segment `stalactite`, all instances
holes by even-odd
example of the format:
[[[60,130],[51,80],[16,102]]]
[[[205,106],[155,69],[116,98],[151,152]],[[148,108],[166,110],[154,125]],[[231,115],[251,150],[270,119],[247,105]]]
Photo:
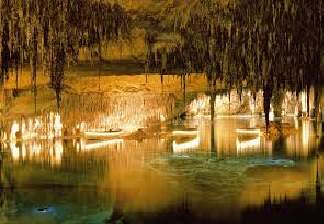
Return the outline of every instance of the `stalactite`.
[[[1,78],[8,77],[10,54],[11,51],[13,61],[12,65],[16,72],[17,87],[18,89],[18,81],[17,64],[19,63],[22,69],[24,63],[27,58],[30,62],[32,73],[31,77],[34,88],[36,85],[36,75],[37,65],[41,63],[43,66],[43,72],[49,71],[51,79],[51,85],[53,85],[56,66],[55,58],[57,41],[63,44],[66,53],[67,60],[75,55],[79,48],[87,46],[92,50],[95,45],[110,41],[124,36],[128,34],[130,20],[124,8],[115,3],[112,8],[110,4],[103,1],[77,0],[37,0],[15,1],[3,0],[1,4]],[[41,60],[37,60],[38,52],[41,52]],[[99,47],[100,61],[102,56],[101,51],[101,47]],[[10,31],[14,35],[9,35]]]
[[[31,69],[32,85],[33,91],[37,92],[36,91],[36,87],[37,83],[36,84],[37,70],[37,52],[38,44],[37,37],[38,33],[37,32],[37,28],[33,26],[32,31],[31,49],[30,54],[30,63]]]
[[[10,50],[8,45],[9,41],[9,27],[8,20],[6,19],[4,19],[3,24],[2,36],[1,47],[1,84],[3,84],[4,80],[8,78],[9,67],[10,55]]]
[[[174,18],[179,24],[179,20],[183,20],[180,28],[173,24],[181,35],[183,41],[177,46],[180,50],[176,57],[185,65],[182,71],[192,71],[206,73],[207,79],[210,80],[210,74],[215,73],[218,79],[224,83],[229,92],[234,83],[239,92],[245,80],[254,93],[260,90],[268,90],[265,94],[265,112],[268,112],[272,94],[268,88],[285,88],[297,92],[310,88],[317,81],[309,74],[315,74],[313,68],[321,64],[315,60],[320,58],[319,48],[321,39],[321,10],[316,10],[322,6],[321,1],[300,1],[289,2],[282,0],[274,1],[263,0],[252,3],[248,0],[236,1],[235,8],[230,4],[226,6],[220,5],[216,1],[208,0],[197,0],[193,8],[189,2],[185,18]],[[174,13],[175,17],[182,14]]]

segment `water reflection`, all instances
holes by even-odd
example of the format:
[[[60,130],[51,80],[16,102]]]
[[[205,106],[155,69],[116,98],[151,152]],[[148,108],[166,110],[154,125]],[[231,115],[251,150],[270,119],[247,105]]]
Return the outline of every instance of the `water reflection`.
[[[164,130],[156,129],[144,129],[134,133],[104,132],[93,132],[99,135],[81,135],[60,137],[61,130],[64,124],[56,122],[45,124],[40,120],[35,119],[35,122],[30,122],[31,126],[25,126],[23,120],[21,125],[13,121],[9,140],[4,144],[9,146],[13,159],[23,159],[32,155],[37,155],[46,150],[58,160],[63,152],[63,143],[70,139],[74,148],[79,152],[88,151],[105,148],[117,148],[121,150],[130,150],[130,147],[138,150],[139,145],[149,150],[158,149],[172,149],[173,152],[188,152],[192,150],[198,150],[202,152],[207,152],[211,150],[211,126],[213,121],[201,117],[192,120],[188,120],[177,128],[171,127]],[[319,142],[321,130],[320,126],[313,121],[306,119],[287,119],[283,121],[283,125],[290,125],[295,128],[286,137],[270,140],[262,135],[260,128],[254,128],[263,123],[261,118],[226,118],[222,117],[214,120],[214,132],[215,150],[219,156],[224,155],[228,156],[242,154],[250,152],[254,153],[261,152],[272,152],[274,149],[285,154],[285,155],[294,157],[299,156],[306,157],[317,149]],[[140,134],[146,140],[142,143]],[[45,130],[52,130],[47,132],[42,131],[44,126]],[[153,132],[147,136],[146,132]],[[280,149],[276,148],[277,142]],[[58,121],[60,116],[56,116]]]
[[[115,132],[94,130],[99,136],[83,134],[82,121],[78,116],[67,119],[65,115],[50,113],[13,121],[9,124],[8,139],[1,144],[1,200],[1,219],[9,223],[24,222],[30,220],[42,223],[47,222],[60,223],[64,221],[94,223],[112,223],[122,221],[132,223],[164,223],[172,220],[189,223],[214,222],[237,222],[250,220],[252,213],[262,214],[260,209],[270,198],[274,203],[285,204],[282,199],[291,202],[298,200],[302,192],[308,192],[311,201],[317,170],[321,178],[324,171],[322,156],[316,157],[322,142],[321,128],[315,121],[285,116],[281,123],[293,128],[289,133],[272,139],[262,134],[263,118],[257,115],[231,116],[216,116],[213,120],[208,116],[192,116],[180,122],[165,122],[160,120],[158,125],[148,125],[135,131]],[[97,121],[96,116],[101,113],[93,112],[91,119]],[[66,129],[75,135],[66,135]],[[45,194],[44,198],[39,198],[39,194]],[[49,211],[40,213],[38,209]]]

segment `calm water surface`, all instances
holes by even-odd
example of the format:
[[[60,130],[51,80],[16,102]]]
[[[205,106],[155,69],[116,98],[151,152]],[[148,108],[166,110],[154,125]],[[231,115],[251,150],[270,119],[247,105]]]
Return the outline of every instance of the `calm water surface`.
[[[101,140],[36,140],[13,144],[2,144],[1,181],[2,188],[0,198],[0,223],[182,223],[206,223],[210,222],[225,223],[247,222],[251,219],[255,221],[264,217],[261,210],[269,203],[281,204],[288,200],[292,203],[306,197],[308,208],[317,203],[316,179],[320,179],[324,169],[321,153],[321,129],[314,121],[286,119],[295,129],[289,137],[283,137],[276,140],[267,140],[255,133],[242,137],[236,128],[246,128],[263,122],[261,118],[220,117],[214,120],[214,129],[209,118],[189,119],[177,125],[163,127],[157,134],[141,139],[119,139],[101,144]],[[175,136],[170,133],[180,127],[197,127],[197,133],[186,136]]]

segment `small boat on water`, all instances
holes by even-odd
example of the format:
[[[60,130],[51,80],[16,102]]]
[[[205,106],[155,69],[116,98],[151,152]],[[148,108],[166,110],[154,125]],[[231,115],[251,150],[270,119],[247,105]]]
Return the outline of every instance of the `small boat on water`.
[[[190,150],[194,150],[198,148],[199,146],[200,139],[199,136],[196,136],[195,138],[189,139],[185,141],[181,141],[177,140],[178,139],[173,140],[172,147],[174,153],[179,153],[186,152]]]
[[[88,131],[84,132],[84,135],[87,137],[113,137],[120,136],[126,133],[121,129],[111,129],[108,131]]]
[[[249,139],[242,139],[238,137],[236,141],[237,151],[238,152],[242,153],[243,152],[249,152],[251,150],[260,150],[260,142],[261,140],[259,135],[258,137]]]
[[[172,131],[173,136],[180,136],[197,135],[198,131],[197,128],[185,128],[181,129],[176,129]]]
[[[122,139],[116,139],[104,140],[102,139],[101,141],[97,142],[93,142],[87,143],[83,146],[82,150],[87,151],[98,149],[106,147],[110,145],[115,145],[122,144],[124,140]]]

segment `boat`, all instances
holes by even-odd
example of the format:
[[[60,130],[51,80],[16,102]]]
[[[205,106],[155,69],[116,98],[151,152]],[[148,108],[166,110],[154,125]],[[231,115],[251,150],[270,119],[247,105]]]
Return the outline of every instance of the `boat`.
[[[122,139],[112,139],[108,140],[105,140],[97,142],[91,143],[87,143],[83,146],[82,150],[84,151],[88,151],[97,149],[107,147],[107,146],[112,145],[122,144],[124,140]]]
[[[259,135],[261,132],[259,128],[237,128],[236,131],[236,133],[241,134],[255,134]]]
[[[261,142],[260,136],[251,136],[250,134],[250,137],[246,136],[238,136],[236,141],[237,149],[238,151],[242,151],[248,149],[255,148],[259,148],[260,146],[260,140]]]
[[[173,136],[180,136],[197,135],[198,131],[197,128],[185,128],[181,129],[176,129],[172,131]]]
[[[181,141],[173,140],[172,147],[174,153],[179,153],[188,152],[186,151],[197,149],[199,146],[200,139],[199,136],[196,136],[195,138],[185,141]]]
[[[108,131],[88,131],[84,132],[84,135],[87,137],[113,137],[120,136],[126,133],[121,129],[111,129]]]

